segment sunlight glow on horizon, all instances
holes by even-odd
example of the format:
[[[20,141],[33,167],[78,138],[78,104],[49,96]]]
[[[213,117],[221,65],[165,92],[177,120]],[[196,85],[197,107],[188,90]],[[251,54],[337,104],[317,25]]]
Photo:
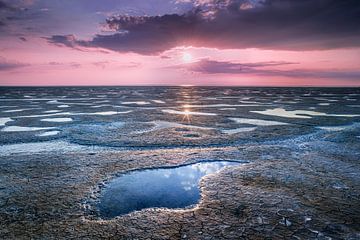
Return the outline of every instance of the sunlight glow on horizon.
[[[0,0],[10,6],[6,8],[0,6],[0,12],[5,15],[0,20],[0,27],[3,32],[0,41],[0,86],[124,86],[179,86],[183,87],[202,86],[334,86],[360,87],[360,48],[358,30],[353,22],[358,19],[349,17],[347,25],[340,18],[334,18],[338,25],[339,30],[332,28],[333,19],[326,18],[338,14],[338,7],[344,5],[335,1],[333,5],[320,4],[323,18],[307,19],[307,11],[299,13],[303,18],[292,16],[293,11],[297,11],[297,4],[290,0],[285,0],[278,4],[284,7],[274,12],[271,5],[262,6],[243,4],[236,12],[231,6],[239,1],[166,1],[159,0],[137,1],[105,1],[87,0],[88,7],[84,8],[84,2],[75,0],[59,5],[56,1],[38,0],[24,1]],[[276,20],[286,13],[296,26],[280,30]],[[252,21],[237,22],[230,16],[247,17],[247,12]],[[11,20],[19,14],[25,14],[21,7],[28,9],[28,14],[15,21]],[[304,6],[310,9],[313,3],[322,0],[304,1]],[[214,15],[214,9],[207,8],[208,2],[215,2],[214,6],[218,13]],[[124,9],[140,10],[136,13],[125,14]],[[239,26],[252,27],[252,31],[241,31]],[[200,16],[193,10],[203,7]],[[305,33],[309,33],[309,38],[297,38]],[[263,22],[262,17],[264,13],[268,22]],[[297,28],[298,24],[304,24],[303,28]],[[313,26],[329,26],[320,29]],[[348,35],[342,35],[345,29]]]
[[[184,52],[182,58],[183,62],[188,63],[192,62],[193,58],[193,56],[188,52]]]

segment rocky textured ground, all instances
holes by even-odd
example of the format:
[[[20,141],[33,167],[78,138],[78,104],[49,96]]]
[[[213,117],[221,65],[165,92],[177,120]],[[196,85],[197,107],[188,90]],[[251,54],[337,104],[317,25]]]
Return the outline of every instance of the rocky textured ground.
[[[2,144],[0,158],[0,239],[360,239],[360,126],[356,123],[359,118],[329,117],[305,119],[293,119],[270,117],[264,119],[290,123],[284,126],[257,126],[257,130],[229,135],[221,133],[222,126],[229,128],[238,127],[228,121],[228,117],[243,117],[248,110],[243,108],[237,111],[221,114],[219,109],[197,109],[198,111],[219,113],[215,118],[200,116],[192,117],[192,125],[217,129],[196,129],[185,126],[177,126],[146,132],[142,131],[155,126],[150,123],[138,127],[122,129],[114,123],[115,116],[104,117],[95,116],[57,128],[61,130],[60,135],[38,139],[33,132],[0,132]],[[192,208],[175,210],[165,209],[146,209],[108,220],[102,220],[92,213],[93,209],[87,203],[89,199],[96,198],[100,187],[115,175],[129,170],[181,165],[206,160],[240,160],[249,162],[235,167],[226,168],[217,173],[206,176],[200,182],[202,196],[199,204]],[[38,117],[27,120],[2,112],[0,117],[12,117],[14,122],[7,122],[5,126],[38,126]],[[336,105],[326,113],[359,114],[360,107],[341,111],[343,107]],[[340,130],[326,130],[317,128],[320,122],[324,125],[346,126]],[[148,122],[158,119],[161,113],[157,112],[141,120]],[[174,116],[167,116],[166,121],[187,124]],[[65,150],[59,150],[62,143],[56,141],[66,141],[78,147],[65,146]],[[47,149],[49,141],[55,141],[59,149]],[[130,123],[137,115],[120,117]],[[314,106],[307,103],[295,108],[302,108]],[[100,126],[95,134],[88,129]],[[262,118],[248,113],[247,118]],[[36,149],[25,149],[35,145],[27,145],[36,142]],[[189,132],[200,135],[186,137]],[[260,109],[275,108],[265,106]],[[137,107],[137,111],[147,115]],[[73,112],[81,109],[74,107]]]

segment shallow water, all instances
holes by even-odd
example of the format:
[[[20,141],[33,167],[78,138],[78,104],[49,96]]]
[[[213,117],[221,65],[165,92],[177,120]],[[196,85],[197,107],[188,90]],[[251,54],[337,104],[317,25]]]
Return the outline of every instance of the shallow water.
[[[0,144],[34,143],[38,141],[51,140],[51,136],[44,137],[45,131],[36,132],[38,128],[56,127],[61,133],[55,138],[71,143],[107,147],[160,147],[173,148],[185,146],[195,146],[200,147],[234,145],[293,137],[310,132],[323,131],[325,126],[329,132],[331,127],[336,127],[332,134],[339,134],[346,130],[341,130],[336,126],[346,126],[360,121],[360,90],[356,88],[323,89],[319,88],[272,88],[200,87],[145,87],[141,88],[123,87],[100,87],[94,88],[80,87],[72,88],[0,88],[0,110]],[[62,123],[57,124],[43,119],[53,119]],[[25,111],[11,111],[20,109],[29,109]],[[355,101],[348,101],[350,95]],[[117,121],[125,124],[114,125]],[[338,100],[333,102],[327,100]]]
[[[127,173],[115,178],[108,183],[102,191],[97,206],[99,213],[102,218],[111,218],[138,210],[149,208],[182,208],[190,206],[197,203],[200,198],[199,182],[202,177],[218,171],[225,167],[237,166],[242,162],[226,161],[215,161],[213,162],[204,162],[172,168],[162,168],[156,169],[138,170]]]

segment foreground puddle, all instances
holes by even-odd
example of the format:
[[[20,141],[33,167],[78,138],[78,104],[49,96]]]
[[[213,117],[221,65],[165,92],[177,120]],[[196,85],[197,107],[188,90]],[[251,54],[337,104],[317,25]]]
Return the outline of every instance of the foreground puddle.
[[[107,219],[132,212],[133,211],[156,207],[167,208],[183,208],[197,203],[200,198],[199,181],[204,176],[218,171],[227,166],[235,166],[244,162],[226,161],[214,161],[212,162],[204,162],[172,168],[164,168],[141,170],[132,171],[126,174],[120,176],[110,181],[102,191],[97,206],[101,217]]]

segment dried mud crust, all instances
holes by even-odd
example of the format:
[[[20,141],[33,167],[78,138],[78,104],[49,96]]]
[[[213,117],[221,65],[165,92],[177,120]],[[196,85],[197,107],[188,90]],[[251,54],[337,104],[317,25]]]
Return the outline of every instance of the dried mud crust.
[[[0,179],[0,239],[7,239],[181,239],[360,239],[360,210],[359,206],[360,198],[358,153],[349,151],[341,154],[327,150],[326,142],[317,140],[303,144],[296,150],[291,144],[245,145],[240,147],[168,149],[109,152],[79,153],[60,155],[32,155],[14,156],[2,159]],[[82,204],[96,184],[116,173],[136,169],[165,166],[171,166],[200,161],[206,159],[249,160],[250,163],[236,167],[227,168],[218,173],[204,177],[200,183],[202,194],[201,202],[193,209],[182,210],[148,209],[108,220],[97,219],[87,215]],[[331,142],[338,148],[357,149],[357,143]]]
[[[88,130],[81,128],[74,130],[70,128],[68,136],[71,136],[69,140],[73,143],[87,145],[85,144],[112,147],[158,148],[181,147],[198,147],[221,146],[237,145],[240,143],[248,142],[255,138],[260,142],[277,139],[284,139],[291,138],[297,135],[313,132],[314,128],[310,126],[296,125],[292,127],[275,126],[267,127],[257,127],[255,131],[243,132],[236,134],[226,134],[217,129],[200,129],[188,127],[171,127],[154,131],[151,130],[153,126],[148,123],[137,123],[132,126],[124,125],[123,128],[116,129],[106,132],[99,133],[90,128]],[[136,130],[141,132],[140,134]]]

